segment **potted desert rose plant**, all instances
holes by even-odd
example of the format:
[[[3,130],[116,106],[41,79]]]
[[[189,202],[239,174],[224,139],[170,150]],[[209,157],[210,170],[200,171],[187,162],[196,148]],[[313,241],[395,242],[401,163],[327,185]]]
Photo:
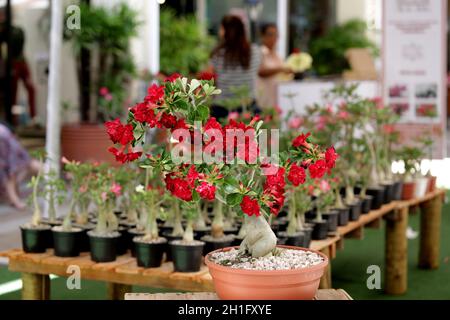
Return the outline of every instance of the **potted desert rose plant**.
[[[138,266],[149,268],[161,266],[163,256],[166,251],[167,243],[167,239],[159,236],[157,220],[160,214],[160,206],[165,202],[164,192],[161,188],[157,187],[150,182],[159,176],[153,172],[152,167],[147,167],[146,172],[145,185],[140,185],[136,188],[136,192],[140,194],[142,198],[141,200],[142,205],[141,209],[145,212],[147,216],[145,228],[145,234],[142,236],[137,236],[132,239],[135,246],[137,260]]]
[[[271,215],[277,215],[284,203],[285,175],[292,163],[303,166],[311,177],[324,176],[334,165],[334,161],[327,162],[325,152],[311,142],[307,134],[297,137],[289,150],[272,157],[266,157],[260,154],[261,149],[257,139],[261,133],[262,122],[256,120],[246,124],[231,120],[223,127],[209,116],[209,110],[206,104],[210,97],[220,93],[210,81],[190,80],[174,76],[169,78],[160,86],[151,86],[145,101],[130,109],[127,124],[121,124],[119,120],[107,124],[109,134],[116,147],[110,149],[119,161],[126,162],[138,160],[147,164],[150,158],[155,157],[152,167],[164,174],[166,189],[183,204],[181,208],[187,222],[183,238],[171,242],[175,268],[193,264],[194,259],[198,262],[197,271],[201,263],[197,249],[203,247],[203,242],[193,240],[193,222],[200,211],[200,198],[210,198],[213,192],[216,200],[244,214],[247,226],[245,236],[239,248],[227,248],[209,253],[205,259],[215,283],[216,290],[221,298],[305,298],[310,300],[314,295],[327,262],[326,256],[316,252],[304,251],[307,249],[276,248],[277,240],[268,222]],[[145,155],[136,148],[142,144],[146,129],[155,127],[169,129],[172,134],[166,150],[159,152],[159,156]],[[264,268],[257,266],[274,257],[289,264],[277,264]],[[203,161],[193,164],[191,151],[200,148]],[[236,137],[237,133],[245,135],[242,141]],[[260,285],[248,287],[249,282]],[[206,131],[207,122],[212,128]],[[207,161],[212,157],[219,161]],[[227,276],[227,282],[220,281]],[[179,254],[179,248],[184,254]]]
[[[42,253],[44,252],[53,245],[52,240],[51,226],[42,222],[42,213],[39,201],[40,198],[44,198],[46,194],[43,190],[44,187],[43,182],[44,177],[41,171],[37,175],[32,177],[29,185],[32,189],[32,192],[29,198],[29,201],[33,209],[33,214],[30,222],[20,226],[23,250],[28,253]],[[35,157],[39,159],[42,168],[45,155],[39,152]]]
[[[417,174],[420,172],[420,163],[423,156],[423,151],[417,147],[405,145],[398,152],[398,158],[403,161],[405,171],[403,175],[403,183],[402,200],[408,200],[413,199],[416,195],[417,182],[416,179]]]
[[[92,197],[97,209],[97,216],[96,225],[94,229],[88,232],[88,235],[90,239],[91,259],[96,262],[110,262],[115,260],[117,255],[117,247],[118,241],[121,235],[118,231],[118,220],[116,216],[113,212],[113,203],[116,197],[120,195],[121,187],[115,183],[110,171],[99,170],[96,174],[90,190]]]

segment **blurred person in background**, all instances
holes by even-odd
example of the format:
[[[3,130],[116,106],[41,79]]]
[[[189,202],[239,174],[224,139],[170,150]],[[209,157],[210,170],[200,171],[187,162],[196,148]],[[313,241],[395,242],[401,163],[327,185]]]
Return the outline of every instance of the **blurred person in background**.
[[[223,118],[228,116],[229,111],[221,101],[236,98],[233,93],[233,89],[247,87],[249,94],[250,106],[249,110],[258,113],[259,109],[256,103],[256,82],[261,60],[261,51],[259,47],[250,43],[247,37],[244,24],[238,16],[228,15],[222,19],[219,35],[220,39],[219,45],[212,51],[208,72],[216,74],[216,86],[223,91],[220,100],[215,101],[211,111],[211,115],[217,118]],[[243,111],[238,102],[237,105],[231,107],[231,111]]]
[[[262,60],[258,75],[259,75],[257,83],[257,97],[258,105],[262,108],[274,108],[277,103],[277,87],[279,80],[278,76],[281,74],[291,74],[292,70],[288,67],[286,67],[283,60],[279,56],[276,51],[276,47],[278,39],[278,32],[276,24],[273,23],[263,24],[260,31],[261,41]]]
[[[30,69],[24,55],[25,33],[21,28],[15,26],[11,26],[11,47],[12,79],[12,101],[13,105],[17,104],[18,96],[18,87],[19,81],[22,81],[27,92],[28,98],[29,113],[32,120],[36,115],[36,106],[35,87],[32,81]],[[7,40],[6,29],[6,9],[2,6],[0,9],[0,49],[4,43],[5,45]],[[2,64],[6,63],[7,54],[6,50],[0,50],[0,60]]]
[[[18,209],[23,210],[26,206],[21,199],[19,195],[19,184],[25,179],[28,174],[36,174],[40,171],[41,167],[37,160],[31,159],[29,155],[6,125],[0,123],[0,194],[6,194],[7,199],[12,205]]]

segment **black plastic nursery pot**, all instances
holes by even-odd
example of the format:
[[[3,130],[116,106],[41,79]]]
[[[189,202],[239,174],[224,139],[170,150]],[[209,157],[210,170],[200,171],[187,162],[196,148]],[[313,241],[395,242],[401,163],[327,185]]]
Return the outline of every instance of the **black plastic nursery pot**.
[[[205,244],[201,241],[195,241],[188,244],[181,240],[176,240],[169,243],[171,249],[174,265],[174,270],[177,272],[198,272],[202,264],[202,259],[203,249]]]
[[[137,237],[133,239],[135,247],[136,252],[137,264],[140,267],[149,268],[153,268],[160,267],[162,263],[164,254],[166,252],[168,245],[167,239],[161,237],[160,240],[155,242],[148,242],[142,241],[142,237]]]
[[[328,222],[328,231],[333,232],[337,230],[339,217],[339,212],[334,210],[333,211],[325,213],[322,214],[323,218],[327,220]]]
[[[241,242],[242,244],[243,238],[238,238],[237,236],[235,237],[234,238],[234,239],[232,243],[232,246],[240,246]]]
[[[126,254],[129,248],[128,229],[128,228],[121,226],[120,225],[117,231],[120,233],[120,237],[117,240],[117,246],[116,250],[117,256],[123,255]]]
[[[370,212],[371,211],[373,198],[373,197],[368,195],[363,198],[365,199],[362,199],[361,212],[362,214],[366,214]]]
[[[26,226],[20,226],[21,231],[22,247],[24,252],[29,253],[43,253],[49,248],[53,246],[52,244],[53,240],[51,228],[49,225],[41,225],[41,226],[33,228]]]
[[[372,188],[368,188],[366,192],[367,194],[373,197],[372,202],[371,210],[376,210],[380,208],[384,204],[385,192],[384,188],[378,187],[370,187]]]
[[[173,230],[173,226],[167,226],[163,225],[159,227],[159,232],[160,236],[163,236],[164,238],[164,234],[169,233],[171,233]]]
[[[167,239],[169,244],[170,244],[170,242],[177,240],[181,240],[182,238],[182,236],[173,236],[169,233],[171,232],[165,232],[164,234],[163,232],[163,237]],[[171,245],[168,245],[166,251],[166,261],[173,261],[172,254],[172,250],[170,246]]]
[[[81,236],[84,232],[81,228],[74,228],[70,231],[64,231],[60,230],[60,227],[54,227],[52,229],[54,244],[54,252],[55,256],[62,257],[75,257],[79,256],[80,252],[80,246]]]
[[[347,207],[343,208],[338,208],[334,210],[337,210],[339,213],[338,222],[338,226],[345,226],[348,224],[349,220],[350,209]]]
[[[108,236],[99,236],[95,235],[94,231],[89,231],[88,235],[90,239],[91,255],[91,260],[95,262],[111,262],[116,260],[117,254],[117,243],[119,236],[120,238],[120,233],[116,232]]]
[[[401,181],[396,181],[394,184],[393,189],[393,193],[392,200],[395,201],[400,201],[402,198],[403,182]]]
[[[197,240],[201,240],[201,238],[211,233],[211,227],[205,227],[207,228],[199,229],[194,229],[194,239]]]
[[[304,235],[303,243],[302,247],[307,248],[309,249],[312,238],[313,227],[305,227],[302,231]]]
[[[303,247],[304,245],[305,234],[301,231],[297,231],[294,235],[288,235],[286,231],[280,231],[282,232],[278,232],[277,236],[281,239],[285,239],[285,245],[300,247]]]
[[[387,203],[391,203],[389,202],[393,201],[394,195],[395,183],[386,183],[388,184],[383,184],[383,186],[385,189],[385,197],[384,202]]]
[[[131,228],[133,229],[128,229],[126,233],[126,239],[127,247],[130,249],[132,258],[133,257],[136,257],[136,249],[133,239],[138,236],[142,236],[146,233],[144,231],[140,231],[135,228]]]
[[[239,231],[239,229],[237,227],[233,226],[231,227],[225,227],[223,231],[225,235],[237,235]]]
[[[357,221],[359,218],[361,214],[362,208],[362,204],[360,200],[355,200],[355,202],[351,204],[347,204],[347,205],[349,208],[349,220],[352,221]]]
[[[322,240],[327,238],[328,234],[328,221],[326,220],[322,220],[324,221],[314,221],[314,228],[312,234],[312,239],[315,240]]]
[[[316,215],[316,212],[314,210],[310,210],[306,212],[305,213],[305,219],[311,220],[315,219]]]
[[[210,252],[220,249],[232,246],[234,242],[235,238],[235,237],[230,236],[226,236],[221,238],[216,239],[211,236],[205,236],[200,239],[205,244],[203,248],[203,255],[205,256]]]

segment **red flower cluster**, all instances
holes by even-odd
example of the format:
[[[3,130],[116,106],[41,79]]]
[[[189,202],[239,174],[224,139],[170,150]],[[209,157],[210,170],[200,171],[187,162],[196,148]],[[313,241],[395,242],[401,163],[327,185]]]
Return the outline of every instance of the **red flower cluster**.
[[[192,189],[188,181],[178,177],[173,178],[174,174],[170,174],[166,176],[165,181],[167,190],[169,190],[172,194],[173,195],[178,198],[185,201],[191,201],[192,199]]]
[[[215,198],[216,187],[213,185],[206,182],[201,182],[199,186],[197,186],[196,191],[199,193],[200,197],[206,200],[214,200]]]
[[[321,179],[329,169],[325,160],[321,159],[322,160],[319,160],[309,166],[310,177],[313,179]]]
[[[144,100],[146,103],[155,104],[161,103],[164,97],[164,91],[165,87],[163,86],[159,86],[155,84],[154,84],[148,88],[147,95]]]
[[[293,185],[297,187],[298,186],[301,184],[304,184],[306,180],[306,174],[305,170],[302,166],[298,166],[298,165],[294,163],[291,167],[288,175],[288,179]]]
[[[138,104],[130,110],[134,115],[135,120],[141,123],[146,123],[152,128],[157,127],[161,127],[160,123],[158,122],[157,117],[155,114],[155,110],[154,109],[150,107],[148,103],[143,102]]]
[[[249,216],[255,215],[256,216],[260,216],[260,207],[257,200],[256,199],[252,199],[248,196],[244,196],[240,205],[241,208],[243,212]]]
[[[128,146],[128,153],[124,153],[125,147],[127,146],[123,146],[120,150],[114,147],[109,147],[108,151],[113,154],[118,162],[124,163],[128,162],[132,162],[140,158],[142,154],[142,152],[133,152],[131,146]]]
[[[295,138],[292,144],[293,147],[296,148],[300,147],[305,148],[309,148],[310,146],[307,140],[311,134],[309,133],[305,134],[307,135],[303,134],[300,135],[296,138]]]
[[[331,147],[327,149],[325,153],[325,158],[326,164],[329,170],[330,170],[335,167],[335,163],[339,156],[336,152],[334,147]]]
[[[106,122],[105,125],[107,129],[107,132],[114,144],[115,143],[119,143],[122,145],[126,145],[133,141],[134,140],[133,131],[133,127],[131,124],[123,125],[118,118],[117,120]]]
[[[176,81],[177,79],[182,77],[179,73],[175,73],[165,78],[164,82],[168,82],[172,83]]]
[[[263,187],[264,191],[264,195],[267,199],[266,203],[270,209],[270,212],[276,216],[282,208],[284,204],[285,198],[284,193],[285,195],[285,187],[286,183],[285,178],[285,174],[286,170],[282,167],[279,167],[276,173],[271,175],[267,175],[265,183]]]
[[[248,126],[241,122],[236,122],[235,120],[231,119],[228,124],[224,126],[223,131],[223,137],[224,149],[227,155],[231,156],[235,156],[239,159],[246,161],[248,163],[256,163],[257,158],[259,155],[259,147],[257,142],[255,138],[256,133],[254,127]],[[234,137],[234,141],[228,141],[227,134],[234,132],[236,133]],[[237,135],[244,134],[244,139],[238,139]]]
[[[107,129],[107,132],[113,142],[113,143],[121,145],[120,149],[112,147],[107,150],[112,153],[115,157],[117,161],[122,163],[131,162],[137,160],[142,154],[142,152],[133,152],[133,147],[132,149],[131,143],[134,139],[133,132],[133,126],[130,124],[125,125],[121,124],[120,120],[116,118],[116,120],[104,123]],[[127,150],[127,153],[124,151]]]

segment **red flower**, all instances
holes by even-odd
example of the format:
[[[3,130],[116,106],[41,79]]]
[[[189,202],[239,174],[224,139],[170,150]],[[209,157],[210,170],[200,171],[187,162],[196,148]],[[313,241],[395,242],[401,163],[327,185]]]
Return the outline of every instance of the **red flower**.
[[[177,118],[174,116],[170,114],[163,112],[165,113],[162,113],[160,121],[161,125],[168,129],[174,128],[176,126],[177,122]]]
[[[147,103],[140,103],[131,109],[131,111],[134,115],[135,120],[141,123],[147,123],[150,127],[154,128],[155,127],[160,127],[161,125],[157,120],[155,113],[153,109],[149,107]]]
[[[305,183],[306,177],[305,169],[302,167],[294,163],[291,167],[288,176],[288,180],[295,186],[297,186]]]
[[[253,200],[248,196],[244,196],[240,206],[243,212],[249,216],[255,215],[256,216],[260,216],[260,207],[257,200]]]
[[[329,168],[328,167],[326,161],[321,159],[322,160],[319,160],[309,166],[309,170],[311,178],[315,179],[317,178],[318,179],[322,178]]]
[[[215,195],[216,187],[206,182],[201,182],[201,183],[198,187],[197,185],[196,191],[199,193],[200,197],[206,200],[213,200],[215,199]]]
[[[148,88],[148,93],[144,100],[145,100],[146,103],[150,103],[155,104],[159,102],[161,102],[164,97],[164,86],[159,86],[155,84],[152,85],[152,86]]]
[[[194,186],[196,181],[202,177],[204,175],[199,174],[196,170],[195,166],[193,164],[189,169],[186,177],[188,182],[192,189]]]
[[[339,156],[336,152],[334,147],[331,147],[327,149],[325,155],[325,159],[327,167],[330,169],[334,168],[336,160],[337,160]]]
[[[164,82],[169,82],[173,83],[174,82],[179,78],[181,78],[181,75],[178,73],[173,73],[173,74],[165,78]]]
[[[276,173],[267,175],[266,180],[264,187],[265,189],[270,188],[276,186],[274,187],[284,188],[285,184],[285,177],[284,179],[285,172],[285,168],[283,167],[279,167]]]
[[[118,162],[124,163],[128,162],[132,162],[138,159],[142,154],[142,152],[133,152],[130,145],[129,150],[129,152],[124,154],[123,149],[119,150],[113,147],[109,148],[108,151],[113,154]]]
[[[189,184],[186,180],[179,178],[172,179],[172,175],[168,175],[165,180],[166,184],[166,188],[176,197],[177,197],[182,200],[187,201],[191,201],[192,199],[192,190]]]
[[[210,118],[209,118],[204,127],[205,132],[206,131],[212,129],[222,130],[222,127],[219,122],[217,122],[216,118],[212,117]]]
[[[177,121],[175,125],[172,129],[172,131],[174,131],[178,129],[189,129],[184,119],[181,119],[177,120]]]
[[[107,129],[107,132],[114,144],[115,143],[119,143],[123,145],[126,145],[134,140],[133,131],[133,126],[130,124],[125,125],[121,124],[120,119],[115,119],[117,120],[106,122],[105,125]]]
[[[303,147],[307,148],[309,147],[309,143],[307,141],[308,137],[312,134],[308,133],[306,135],[304,134],[299,135],[297,138],[295,138],[292,144],[292,145],[294,148]]]
[[[204,71],[199,73],[198,78],[200,80],[216,80],[217,76],[216,74],[211,72]]]

